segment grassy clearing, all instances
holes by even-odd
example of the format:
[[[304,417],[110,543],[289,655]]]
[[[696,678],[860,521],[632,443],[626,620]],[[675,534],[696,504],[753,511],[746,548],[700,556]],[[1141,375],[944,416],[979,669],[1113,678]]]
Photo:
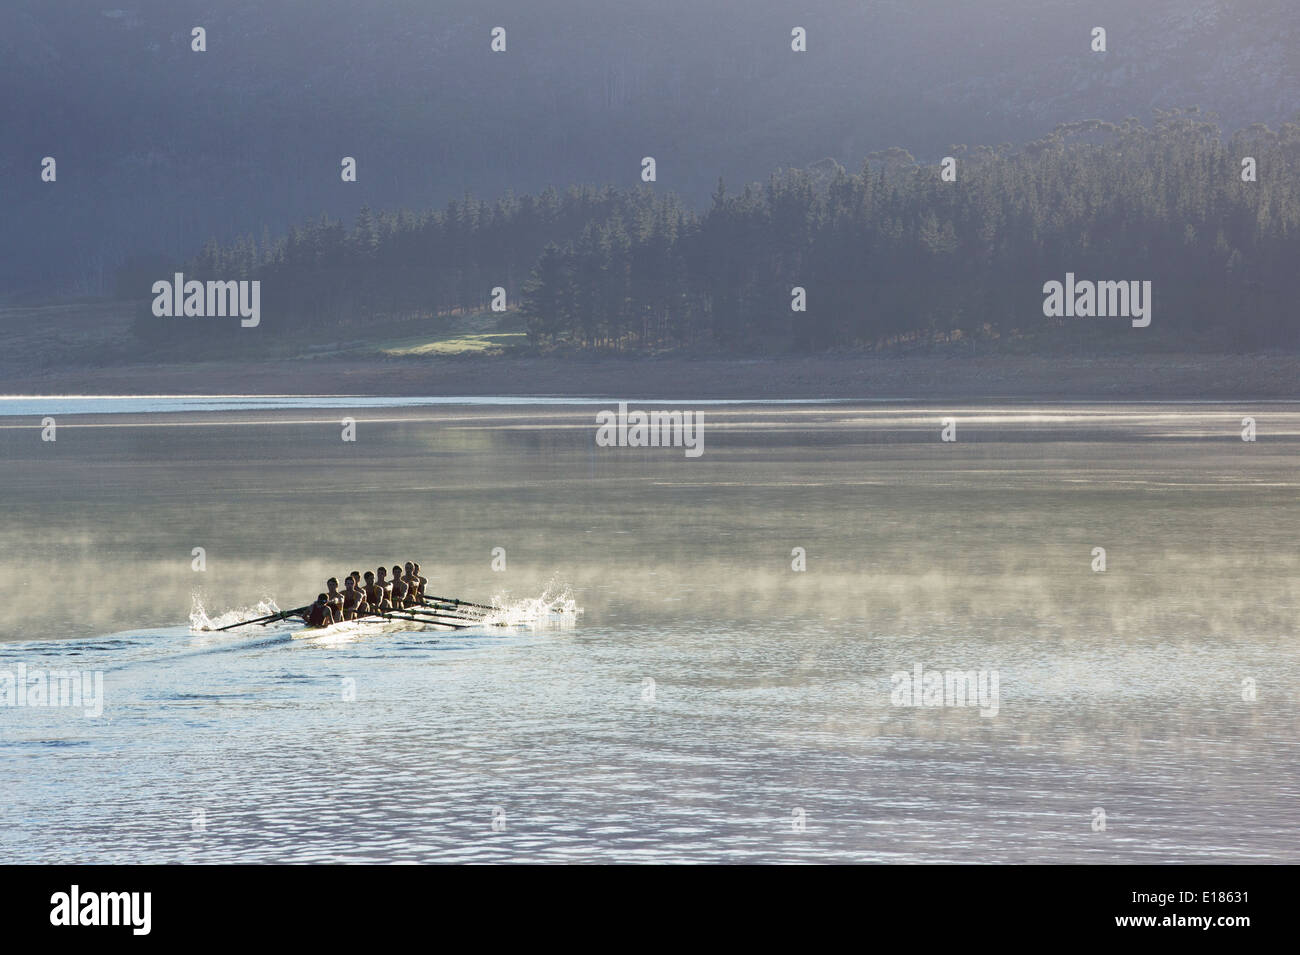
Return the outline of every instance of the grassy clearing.
[[[376,341],[369,343],[369,350],[385,357],[403,357],[501,354],[511,348],[525,345],[528,339],[515,313],[498,314],[483,312],[406,323],[393,330],[391,337],[378,336]]]
[[[492,333],[479,333],[453,334],[440,338],[415,337],[381,344],[378,348],[379,353],[388,356],[403,357],[427,355],[443,356],[469,354],[489,355],[502,353],[508,347],[526,345],[527,335],[523,332],[496,332]]]
[[[527,344],[527,335],[521,322],[511,313],[501,316],[490,313],[478,313],[380,323],[349,339],[317,341],[284,351],[283,356],[294,359],[312,359],[326,357],[344,357],[352,359],[379,358],[442,357],[462,355],[496,356]]]

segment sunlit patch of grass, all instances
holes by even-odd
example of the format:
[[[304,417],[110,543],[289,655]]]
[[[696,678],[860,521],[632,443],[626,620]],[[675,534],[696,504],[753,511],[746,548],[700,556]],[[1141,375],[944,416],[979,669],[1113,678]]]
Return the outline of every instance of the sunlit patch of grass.
[[[496,354],[511,346],[518,346],[526,344],[527,336],[525,332],[495,332],[477,334],[465,333],[432,340],[425,338],[413,338],[385,343],[378,346],[378,351],[385,356],[401,357],[427,355]]]

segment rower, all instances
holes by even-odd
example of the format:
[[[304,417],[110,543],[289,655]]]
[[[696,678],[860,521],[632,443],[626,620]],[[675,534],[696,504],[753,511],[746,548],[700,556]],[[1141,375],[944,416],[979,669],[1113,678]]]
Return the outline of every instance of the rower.
[[[421,599],[424,599],[427,592],[428,579],[420,575],[420,565],[417,561],[413,563],[415,577],[419,582],[419,594]]]
[[[384,595],[384,602],[388,604],[391,610],[391,584],[387,578],[387,569],[383,566],[379,566],[377,570],[377,585],[382,588]]]
[[[336,622],[326,593],[321,593],[314,604],[302,615],[308,626],[320,628],[326,627]]]
[[[388,600],[383,587],[376,582],[375,573],[371,571],[367,571],[364,576],[365,582],[364,589],[371,613],[391,610],[391,605]]]
[[[408,594],[412,602],[418,603],[422,597],[422,593],[419,584],[419,579],[415,572],[414,563],[408,560],[404,566],[405,573],[403,579],[408,588]]]
[[[360,608],[364,603],[365,597],[357,587],[355,578],[350,575],[345,578],[345,588],[342,595],[344,619],[349,620],[356,619],[360,614]]]
[[[340,621],[344,619],[343,615],[344,597],[342,593],[338,590],[338,579],[332,577],[327,580],[327,599],[331,606],[336,621]]]
[[[391,587],[391,601],[394,608],[399,609],[409,606],[409,599],[408,586],[402,579],[402,568],[395,564],[392,568]]]
[[[352,580],[355,588],[361,596],[356,609],[359,616],[367,616],[371,611],[368,599],[368,595],[362,584],[362,576],[360,571],[355,570],[349,575]]]

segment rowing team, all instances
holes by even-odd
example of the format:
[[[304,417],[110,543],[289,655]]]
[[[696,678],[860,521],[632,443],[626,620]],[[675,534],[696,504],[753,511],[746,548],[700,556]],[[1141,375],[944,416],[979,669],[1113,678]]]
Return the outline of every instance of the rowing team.
[[[372,614],[393,611],[418,605],[424,600],[428,579],[420,575],[420,564],[408,560],[404,566],[394,564],[390,578],[385,567],[379,566],[376,573],[354,571],[345,578],[343,590],[339,591],[337,577],[327,580],[327,592],[319,594],[317,600],[302,615],[309,626],[322,627]]]

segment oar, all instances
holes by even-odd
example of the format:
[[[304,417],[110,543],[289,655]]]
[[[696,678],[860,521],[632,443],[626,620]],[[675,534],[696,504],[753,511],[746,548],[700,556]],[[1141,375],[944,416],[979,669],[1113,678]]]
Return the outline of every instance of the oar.
[[[390,611],[369,611],[355,619],[362,619],[373,616],[383,617],[388,613],[412,613],[423,612],[423,608],[430,605],[421,603],[408,607],[400,607],[394,608]],[[429,616],[444,617],[451,620],[477,622],[482,618],[465,615],[440,612]]]
[[[468,628],[469,624],[460,624],[448,623],[439,619],[427,619],[436,616],[422,614],[415,616],[417,612],[407,607],[399,611],[377,612],[370,612],[353,619],[360,620],[375,617],[386,619],[392,619],[429,624],[433,623],[438,625],[451,627],[455,629],[463,629]],[[454,618],[458,619],[468,619],[466,618]]]
[[[264,625],[275,620],[282,619],[287,616],[296,615],[310,608],[309,605],[292,610],[282,611],[262,617],[239,621],[235,623],[214,629],[212,632],[219,632],[237,627],[259,623]]]
[[[444,611],[435,610],[428,614],[442,620],[450,620],[462,622],[466,626],[486,625],[486,618],[451,614]],[[417,612],[409,608],[404,612]],[[499,626],[504,626],[504,624],[493,624]]]
[[[436,610],[449,616],[459,617],[463,619],[478,621],[482,621],[489,615],[484,612],[465,608],[456,608],[450,605],[438,603],[423,603],[420,605]]]
[[[456,621],[465,623],[448,623],[447,625],[459,626],[463,628],[468,627],[480,622],[476,619],[462,616],[453,616],[437,613],[429,613],[416,608],[403,608],[400,612],[432,620],[441,623],[448,621]]]
[[[446,608],[449,605],[423,602],[417,606],[430,608],[438,611],[450,617],[475,621],[484,619],[485,615],[471,611],[454,611]]]
[[[499,609],[492,606],[459,600],[458,598],[451,598],[432,595],[424,595],[424,600],[439,602],[456,606],[457,608],[464,607],[476,608],[487,611],[493,611]]]
[[[467,626],[485,623],[485,615],[474,616],[458,615],[444,612],[440,612],[435,615],[442,618],[468,621]],[[510,626],[506,623],[502,622],[496,622],[491,624],[492,626],[503,627]],[[403,612],[414,612],[409,607]]]
[[[385,613],[379,614],[369,614],[368,617],[377,616],[390,620],[397,620],[413,622],[418,622],[424,624],[437,623],[437,624],[454,628],[464,628],[463,626],[452,624],[444,624],[438,621],[433,621],[421,616],[416,616],[407,614]],[[364,618],[354,618],[359,620]]]
[[[434,625],[433,621],[412,616],[385,613],[381,614],[368,614],[348,620],[340,621],[335,621],[334,625],[351,622],[358,622],[374,618],[381,618],[387,620],[396,620],[410,622],[417,622],[426,625]],[[436,624],[456,629],[462,629],[466,627],[452,624]],[[327,629],[326,626],[314,629]]]
[[[444,626],[453,629],[466,629],[471,625],[465,624],[450,623],[423,615],[415,616],[408,609],[400,614],[390,613],[371,614],[367,616],[379,616],[385,619],[417,622],[426,625]]]

